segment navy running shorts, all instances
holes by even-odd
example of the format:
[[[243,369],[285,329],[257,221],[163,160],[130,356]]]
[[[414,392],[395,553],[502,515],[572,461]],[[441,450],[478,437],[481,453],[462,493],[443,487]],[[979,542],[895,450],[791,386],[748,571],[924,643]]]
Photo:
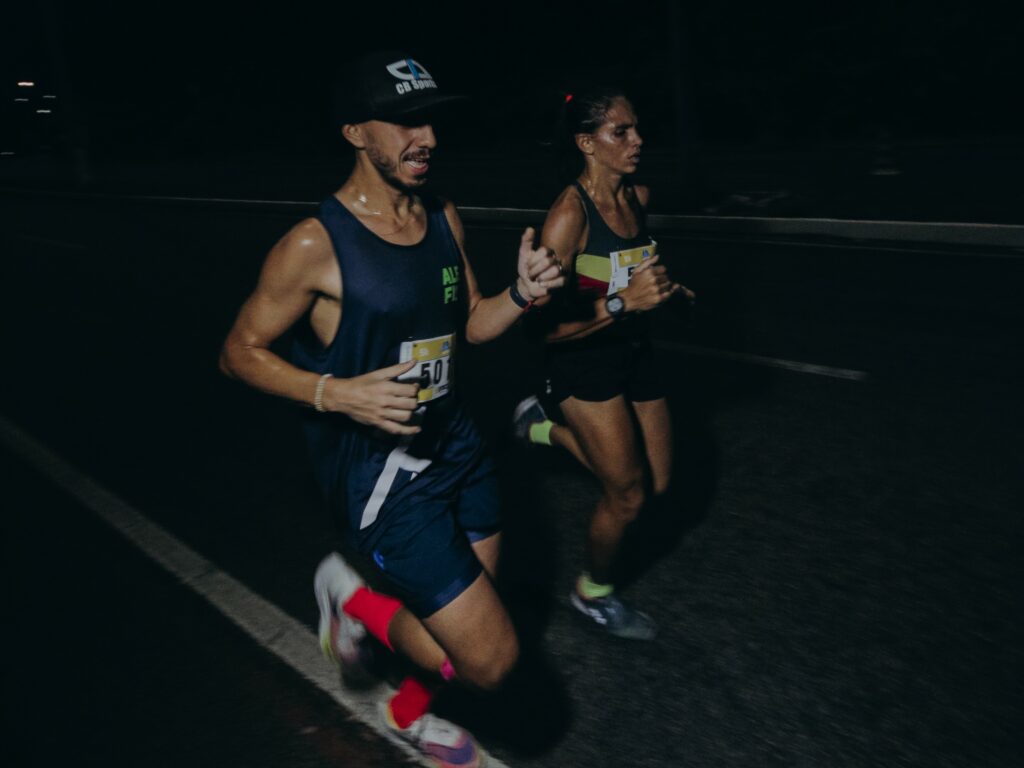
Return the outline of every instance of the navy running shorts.
[[[394,589],[394,594],[419,618],[428,617],[451,602],[475,581],[483,570],[470,544],[500,532],[499,496],[494,465],[488,456],[478,454],[469,466],[456,466],[445,460],[436,461],[408,484],[408,493],[402,494],[401,502],[368,528],[351,532],[356,548],[371,560]]]

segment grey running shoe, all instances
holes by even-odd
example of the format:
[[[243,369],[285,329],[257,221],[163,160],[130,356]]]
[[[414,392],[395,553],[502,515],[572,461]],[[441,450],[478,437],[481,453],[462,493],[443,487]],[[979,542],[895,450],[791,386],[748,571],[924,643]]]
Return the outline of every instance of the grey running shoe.
[[[536,396],[530,396],[519,403],[516,407],[513,414],[513,430],[516,438],[525,442],[529,442],[529,429],[532,424],[546,421],[548,417]]]
[[[379,704],[380,715],[386,727],[392,732],[411,745],[439,768],[479,768],[483,763],[483,754],[470,734],[462,728],[430,713],[425,713],[404,729],[398,727],[392,718],[387,702]]]
[[[332,553],[321,562],[315,574],[314,591],[320,612],[319,625],[319,639],[324,655],[339,665],[346,681],[355,684],[366,684],[373,676],[371,672],[373,653],[368,641],[368,635],[365,626],[342,611],[341,607],[363,583],[362,579],[337,553]]]
[[[652,640],[656,633],[656,626],[651,618],[646,614],[629,607],[614,593],[605,597],[590,599],[582,598],[574,588],[570,595],[571,604],[579,611],[610,634],[622,638],[644,640]]]

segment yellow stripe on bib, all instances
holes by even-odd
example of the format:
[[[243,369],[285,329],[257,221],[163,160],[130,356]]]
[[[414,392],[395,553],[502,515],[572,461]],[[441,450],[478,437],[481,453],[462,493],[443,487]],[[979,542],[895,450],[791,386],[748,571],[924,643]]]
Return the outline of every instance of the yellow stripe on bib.
[[[581,253],[576,258],[576,270],[577,274],[605,283],[609,282],[611,275],[611,263],[609,257]]]
[[[616,257],[619,268],[625,268],[639,265],[645,257],[649,257],[653,255],[655,251],[654,245],[646,245],[622,251],[613,252],[612,256]]]
[[[422,340],[413,342],[413,357],[418,361],[432,360],[444,355],[450,354],[451,338],[449,335],[428,340]]]

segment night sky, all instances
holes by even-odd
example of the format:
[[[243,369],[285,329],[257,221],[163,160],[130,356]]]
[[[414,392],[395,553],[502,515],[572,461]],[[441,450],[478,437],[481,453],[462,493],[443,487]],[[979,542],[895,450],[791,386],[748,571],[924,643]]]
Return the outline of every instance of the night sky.
[[[332,143],[325,94],[333,73],[347,57],[373,47],[406,47],[423,60],[444,87],[463,89],[474,97],[460,144],[498,151],[535,142],[547,132],[561,90],[586,79],[623,84],[639,106],[649,146],[672,145],[680,134],[707,144],[781,146],[820,141],[870,140],[883,133],[904,141],[1020,134],[1019,76],[1022,71],[1020,13],[1009,3],[871,2],[833,7],[819,2],[770,3],[735,0],[711,3],[642,2],[569,4],[403,3],[61,3],[52,0],[7,12],[2,61],[6,81],[29,78],[72,97],[96,152],[115,153],[158,147],[169,154],[219,153],[271,146],[282,152],[314,150]]]

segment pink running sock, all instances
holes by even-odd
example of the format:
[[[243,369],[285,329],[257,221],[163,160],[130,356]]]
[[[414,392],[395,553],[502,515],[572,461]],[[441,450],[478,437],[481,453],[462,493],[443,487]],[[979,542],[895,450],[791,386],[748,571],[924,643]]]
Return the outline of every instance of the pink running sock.
[[[399,728],[404,729],[427,712],[435,692],[413,676],[403,679],[397,692],[388,704],[392,718]]]
[[[364,624],[368,631],[385,645],[389,650],[395,651],[388,637],[388,628],[394,616],[402,606],[400,601],[392,597],[374,592],[364,586],[357,589],[349,599],[342,606],[342,611],[348,615]]]

